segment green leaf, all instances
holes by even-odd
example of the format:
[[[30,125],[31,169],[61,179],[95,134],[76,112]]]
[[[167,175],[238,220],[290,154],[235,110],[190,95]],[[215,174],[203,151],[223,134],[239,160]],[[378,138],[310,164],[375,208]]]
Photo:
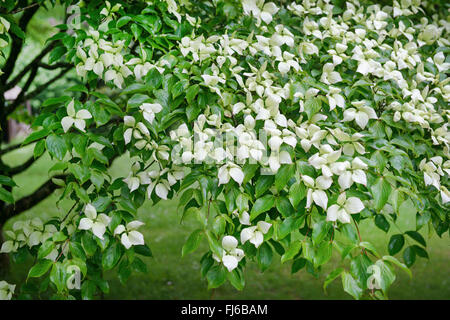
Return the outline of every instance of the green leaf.
[[[410,246],[406,248],[403,253],[403,258],[407,267],[411,267],[414,263],[416,259],[416,252],[412,246]]]
[[[429,259],[429,257],[426,250],[421,247],[417,245],[413,245],[413,247],[417,255],[421,257]]]
[[[379,260],[376,263],[380,270],[381,278],[381,288],[384,293],[387,293],[388,290],[391,285],[395,280],[396,277],[391,267],[383,261],[384,260],[386,259],[383,256],[383,260]],[[404,264],[400,264],[402,265],[408,270],[409,270]],[[395,258],[394,259],[398,262]]]
[[[53,263],[53,261],[46,259],[38,261],[38,263],[31,268],[28,274],[28,278],[37,278],[42,276],[46,273],[47,273]]]
[[[61,161],[62,161],[64,157],[67,152],[67,146],[65,141],[62,137],[52,134],[53,135],[49,135],[46,139],[46,146],[49,153],[57,159]]]
[[[359,239],[355,229],[351,224],[344,224],[341,228],[341,233],[345,236],[350,240],[351,240],[353,244],[357,244],[359,243]]]
[[[212,257],[210,252],[206,252],[202,257],[200,261],[201,265],[201,276],[205,278],[207,273],[213,265],[215,260]]]
[[[375,220],[375,225],[380,229],[387,233],[389,231],[390,225],[386,218],[381,214],[377,214],[375,217],[374,222]]]
[[[376,256],[379,257],[379,255],[375,247],[372,243],[365,241],[359,243],[359,247],[363,248],[369,251]]]
[[[292,259],[297,255],[302,247],[302,242],[300,241],[292,241],[290,245],[286,252],[282,255],[281,259],[281,263],[283,263]]]
[[[105,180],[102,173],[95,171],[91,171],[90,180],[96,188],[98,192],[103,185]]]
[[[114,268],[119,261],[122,255],[122,251],[120,245],[116,242],[114,242],[111,246],[107,248],[103,254],[102,261],[102,265],[104,270],[110,270]]]
[[[138,40],[140,36],[142,33],[143,29],[141,28],[136,24],[132,24],[131,26],[131,30],[135,40]]]
[[[363,290],[360,288],[356,280],[352,277],[350,273],[344,271],[341,273],[342,279],[342,283],[344,291],[348,293],[356,299],[358,300],[361,298]]]
[[[233,271],[228,273],[227,276],[228,279],[233,286],[234,287],[238,290],[240,291],[243,290],[243,289],[245,285],[245,280],[242,273],[239,269],[234,269]]]
[[[395,213],[399,214],[399,211],[400,207],[404,200],[404,197],[403,192],[401,192],[401,191],[397,189],[393,191],[391,197],[392,206],[394,210]]]
[[[258,179],[255,184],[255,197],[258,198],[266,191],[272,186],[275,178],[273,175],[261,175]]]
[[[137,209],[133,203],[130,199],[121,199],[119,203],[122,208],[126,211],[132,214],[133,215],[137,214]]]
[[[424,211],[424,212],[416,214],[416,230],[419,230],[430,221],[431,217],[430,211]]]
[[[283,239],[297,228],[299,228],[299,224],[303,222],[304,219],[293,218],[295,217],[291,216],[290,216],[283,220],[283,222],[279,225],[278,230],[278,240],[282,240]]]
[[[242,169],[244,173],[243,185],[244,185],[251,180],[254,176],[259,167],[259,165],[246,163],[248,164],[245,164]]]
[[[132,272],[132,271],[129,265],[128,264],[127,260],[124,259],[119,265],[118,272],[119,281],[123,284],[125,284]]]
[[[370,275],[369,272],[369,268],[372,264],[372,262],[368,257],[368,256],[364,254],[360,254],[350,259],[352,260],[351,261],[350,266],[350,272],[353,277],[358,281],[358,284],[363,290],[367,288],[367,281]]]
[[[65,91],[78,92],[82,92],[88,94],[89,92],[86,86],[84,85],[78,84],[80,85],[75,85],[66,89],[65,90]]]
[[[50,279],[52,283],[54,283],[57,288],[57,290],[59,293],[63,291],[66,286],[65,279],[65,274],[64,269],[61,263],[58,262],[54,264],[50,273]]]
[[[293,274],[297,272],[304,267],[305,267],[307,260],[303,258],[297,258],[299,259],[295,259],[292,265],[291,270],[291,274]]]
[[[249,206],[248,203],[251,199],[249,195],[245,194],[239,194],[237,198],[236,199],[236,205],[239,212],[247,211],[249,210]]]
[[[258,247],[257,258],[258,264],[262,272],[264,272],[270,265],[272,263],[273,253],[271,246],[266,242],[263,242],[259,248]]]
[[[52,240],[55,242],[62,242],[66,240],[67,238],[67,236],[63,233],[65,232],[60,231],[55,233],[54,233],[52,237]]]
[[[223,249],[222,248],[219,244],[213,233],[208,230],[207,232],[206,230],[206,235],[208,240],[211,251],[219,257],[221,257],[223,253]]]
[[[22,145],[26,145],[37,140],[39,140],[47,136],[50,132],[47,128],[45,128],[38,131],[33,132],[23,141]]]
[[[43,140],[41,140],[36,143],[36,144],[33,151],[33,155],[35,159],[39,157],[44,153],[45,149],[45,141]]]
[[[314,266],[320,266],[324,264],[329,261],[332,255],[332,245],[329,241],[324,241],[319,245],[315,251],[314,260]]]
[[[131,265],[134,271],[143,273],[147,273],[148,272],[147,265],[139,258],[135,257]]]
[[[198,247],[202,238],[203,232],[203,230],[199,229],[198,229],[191,233],[191,234],[188,238],[182,249],[182,256],[184,257],[185,255],[190,253],[196,250]]]
[[[199,91],[200,88],[198,84],[196,84],[189,87],[186,92],[186,99],[189,104],[193,104],[192,103],[194,100]]]
[[[372,185],[370,189],[374,200],[375,208],[378,211],[382,209],[386,203],[389,197],[391,190],[391,186],[387,180],[382,177],[381,177],[376,180],[375,184]]]
[[[93,237],[92,233],[88,232],[87,232],[82,236],[81,240],[82,246],[84,250],[88,256],[93,256],[95,253],[97,249],[97,244]]]
[[[206,276],[208,283],[208,289],[211,289],[216,288],[220,286],[226,281],[227,277],[227,272],[223,266],[214,266],[207,272]]]
[[[116,24],[116,27],[119,28],[120,28],[125,25],[130,21],[132,20],[132,18],[128,16],[121,16],[123,17],[119,18]]]
[[[134,246],[134,249],[135,253],[148,257],[152,257],[153,255],[151,249],[146,245],[137,245],[139,246]]]
[[[81,287],[81,296],[83,300],[93,300],[95,292],[96,292],[96,287],[95,282],[94,282],[90,280],[85,280],[87,281],[84,281]]]
[[[161,85],[163,78],[162,80],[162,76],[156,68],[152,68],[148,73],[145,79],[146,79],[146,84],[150,86],[151,88],[156,89]]]
[[[71,241],[70,243],[69,241],[69,248],[70,252],[74,258],[76,258],[80,259],[84,261],[86,260],[86,255],[81,244],[80,243]]]
[[[150,98],[149,96],[144,94],[136,93],[128,100],[128,105],[132,107],[138,107],[144,103],[150,100]]]
[[[104,212],[108,208],[112,201],[111,198],[107,197],[100,196],[91,204],[96,208],[97,212]]]
[[[38,251],[38,259],[42,259],[46,257],[55,247],[54,243],[51,241],[45,241],[40,247]]]
[[[59,105],[71,100],[71,97],[69,96],[58,96],[60,97],[55,97],[47,99],[42,103],[42,107],[45,107],[58,104]]]
[[[13,180],[12,178],[6,176],[0,175],[0,185],[6,185],[12,187],[18,186],[17,185]]]
[[[12,32],[17,36],[22,39],[25,39],[26,37],[26,36],[25,32],[21,30],[17,24],[13,22],[13,23],[10,24],[10,28],[11,32]],[[2,1],[2,5],[4,5],[5,1]]]
[[[406,231],[405,233],[410,237],[425,247],[426,247],[426,242],[422,235],[418,232],[416,231]]]
[[[334,270],[330,273],[327,276],[324,282],[323,287],[325,293],[326,293],[326,289],[330,283],[340,276],[344,270],[342,267],[341,267]]]
[[[303,183],[296,182],[290,187],[289,192],[289,199],[293,207],[296,208],[301,201],[305,198],[306,194],[306,188]]]
[[[187,84],[187,80],[182,80],[178,82],[171,88],[171,94],[172,92],[173,99],[175,99],[184,92],[184,89]]]
[[[288,217],[292,215],[294,215],[295,211],[287,197],[281,196],[280,196],[276,198],[276,207],[279,212],[284,216],[282,217]]]
[[[280,167],[275,176],[275,186],[278,192],[284,188],[287,184],[290,179],[291,179],[295,172],[295,165],[289,164],[285,164]]]
[[[269,194],[268,194],[256,200],[251,210],[250,216],[250,220],[253,220],[262,213],[267,211],[271,209],[274,205],[275,203],[275,199],[273,195]]]
[[[312,230],[313,229],[311,238],[313,242],[315,245],[319,244],[324,240],[332,226],[330,222],[322,220],[316,223],[312,226]]]
[[[315,253],[313,245],[311,240],[310,240],[303,242],[302,246],[303,254],[304,258],[310,262],[310,263],[314,263],[314,257]]]
[[[12,193],[1,187],[0,188],[0,200],[5,202],[8,203],[14,203],[14,198],[12,194]]]
[[[383,256],[382,259],[383,260],[391,263],[397,266],[409,275],[410,278],[412,278],[412,273],[410,269],[404,264],[397,260],[395,257],[391,256]]]
[[[75,163],[69,163],[69,170],[80,183],[80,184],[84,184],[90,177],[90,168],[86,166],[83,165],[81,166]]]
[[[59,47],[54,48],[50,53],[48,61],[49,64],[51,64],[56,61],[58,60],[66,53],[67,49],[63,46],[59,46]]]
[[[304,105],[304,109],[306,113],[309,120],[321,109],[321,100],[318,98],[310,98],[308,99],[307,99]]]
[[[401,234],[398,234],[391,236],[388,246],[388,250],[390,255],[394,255],[399,252],[402,248],[404,244],[405,240],[403,235]]]

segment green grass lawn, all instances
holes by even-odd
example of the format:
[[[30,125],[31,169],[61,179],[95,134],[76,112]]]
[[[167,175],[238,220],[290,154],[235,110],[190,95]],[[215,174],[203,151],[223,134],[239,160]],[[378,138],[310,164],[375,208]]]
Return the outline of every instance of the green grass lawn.
[[[104,298],[111,299],[209,299],[212,292],[207,290],[207,281],[200,278],[200,258],[206,250],[207,244],[203,243],[197,251],[181,259],[181,249],[187,237],[197,227],[194,219],[188,219],[180,225],[180,215],[177,211],[177,200],[170,200],[153,206],[148,202],[139,210],[138,218],[147,224],[142,228],[147,244],[152,248],[154,257],[144,259],[148,267],[148,274],[134,273],[123,287],[113,272],[106,275],[110,281],[110,293]],[[246,287],[241,293],[228,284],[214,291],[214,299],[350,299],[351,297],[345,293],[339,279],[332,283],[328,288],[328,295],[324,294],[322,287],[323,281],[329,271],[340,264],[340,259],[336,252],[331,262],[327,264],[319,278],[315,278],[304,270],[292,276],[290,272],[291,264],[273,263],[271,267],[262,274],[254,263],[249,263],[246,272]],[[450,299],[450,245],[448,232],[441,239],[434,234],[429,236],[426,227],[421,232],[427,240],[430,260],[419,258],[412,268],[413,276],[412,280],[400,270],[397,271],[397,278],[391,288],[389,295],[390,299]],[[40,159],[26,172],[14,178],[19,187],[14,189],[15,199],[30,193],[48,178],[48,170],[53,163],[47,154]],[[56,206],[61,191],[56,191],[52,196],[43,201],[37,206],[8,222],[4,228],[10,228],[13,221],[38,216],[45,218],[63,215],[72,203],[65,200]],[[388,237],[380,230],[372,226],[367,221],[360,224],[362,239],[373,242],[382,254],[386,254]],[[398,225],[403,231],[415,229],[415,210],[405,203],[398,220]],[[32,147],[28,147],[7,155],[2,159],[7,163],[17,165],[26,160],[32,151]],[[28,268],[32,262],[25,265],[12,265],[12,271],[7,280],[16,283],[24,281]],[[111,169],[112,174],[116,176],[125,176],[129,173],[130,161],[124,157],[116,160]],[[389,235],[399,231],[391,228]]]

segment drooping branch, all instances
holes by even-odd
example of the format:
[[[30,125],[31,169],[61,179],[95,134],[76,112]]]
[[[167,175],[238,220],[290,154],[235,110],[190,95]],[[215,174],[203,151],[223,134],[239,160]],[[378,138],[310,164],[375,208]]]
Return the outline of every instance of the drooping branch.
[[[10,176],[12,176],[20,173],[28,169],[34,162],[38,160],[38,158],[35,159],[34,156],[31,156],[26,162],[18,166],[8,169],[7,174]]]
[[[3,211],[0,215],[0,225],[4,224],[7,220],[33,207],[53,193],[57,189],[61,187],[52,182],[53,178],[61,179],[65,179],[66,175],[57,175],[48,180],[35,191],[31,195],[23,197],[14,204],[12,204],[5,206]]]
[[[21,148],[23,147],[22,144],[18,143],[20,144],[11,145],[7,147],[0,150],[0,156],[4,155],[11,152]]]

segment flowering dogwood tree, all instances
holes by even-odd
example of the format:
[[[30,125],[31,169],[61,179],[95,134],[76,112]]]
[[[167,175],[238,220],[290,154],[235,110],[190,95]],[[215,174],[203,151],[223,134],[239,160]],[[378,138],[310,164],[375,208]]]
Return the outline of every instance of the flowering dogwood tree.
[[[138,228],[144,224],[135,217],[146,198],[155,203],[178,196],[180,217],[195,215],[201,226],[187,238],[181,254],[193,253],[204,240],[210,247],[201,260],[201,274],[214,289],[228,281],[239,291],[245,286],[245,266],[255,260],[263,272],[277,256],[284,263],[292,263],[293,274],[303,268],[316,275],[336,251],[343,258],[340,266],[327,275],[324,286],[340,277],[345,291],[355,298],[385,299],[398,270],[409,272],[417,257],[427,258],[426,243],[419,230],[426,226],[441,236],[449,230],[450,134],[448,130],[450,89],[449,77],[449,6],[440,1],[402,0],[398,1],[318,0],[288,1],[240,0],[61,1],[78,14],[78,23],[57,25],[60,31],[53,36],[49,62],[72,65],[83,84],[67,88],[66,95],[44,101],[32,125],[35,130],[22,144],[33,144],[36,158],[46,151],[59,162],[50,170],[59,173],[52,182],[64,189],[61,198],[76,202],[63,217],[44,222],[37,218],[14,223],[0,250],[13,256],[28,253],[37,258],[26,279],[43,284],[30,297],[46,292],[59,299],[90,298],[109,289],[102,272],[116,268],[120,281],[126,281],[132,270],[144,269],[139,255],[150,256],[151,252]],[[378,253],[376,244],[365,241],[357,226],[363,219],[387,232],[398,217],[401,204],[409,200],[418,211],[414,230],[400,230],[390,238],[387,250]],[[22,32],[15,17],[45,3],[7,0],[0,5],[0,46],[6,47]],[[113,181],[107,169],[113,159],[128,152],[133,162],[131,172]],[[0,283],[0,299],[20,296],[21,284]],[[13,187],[12,177],[1,175],[0,184]],[[13,202],[7,187],[0,194],[3,202]],[[80,286],[72,280],[77,273],[80,277]],[[405,237],[413,241],[405,247]]]

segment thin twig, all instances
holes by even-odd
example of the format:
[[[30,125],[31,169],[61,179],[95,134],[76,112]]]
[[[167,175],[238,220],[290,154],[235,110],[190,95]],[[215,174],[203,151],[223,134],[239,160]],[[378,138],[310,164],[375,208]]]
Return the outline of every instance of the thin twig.
[[[35,3],[34,3],[28,6],[21,8],[19,8],[11,12],[11,14],[15,14],[26,10],[36,6],[40,4],[37,2]]]
[[[361,242],[363,241],[360,233],[358,225],[355,219],[353,219],[354,223],[356,227],[360,243]],[[362,247],[361,252],[361,253],[367,255],[364,247],[363,249]]]
[[[75,207],[77,203],[76,201],[65,216],[61,221],[61,223],[65,221],[71,212]]]
[[[69,242],[70,238],[68,239],[66,239],[65,243],[60,253],[54,263],[56,263],[62,255],[66,247]]]

